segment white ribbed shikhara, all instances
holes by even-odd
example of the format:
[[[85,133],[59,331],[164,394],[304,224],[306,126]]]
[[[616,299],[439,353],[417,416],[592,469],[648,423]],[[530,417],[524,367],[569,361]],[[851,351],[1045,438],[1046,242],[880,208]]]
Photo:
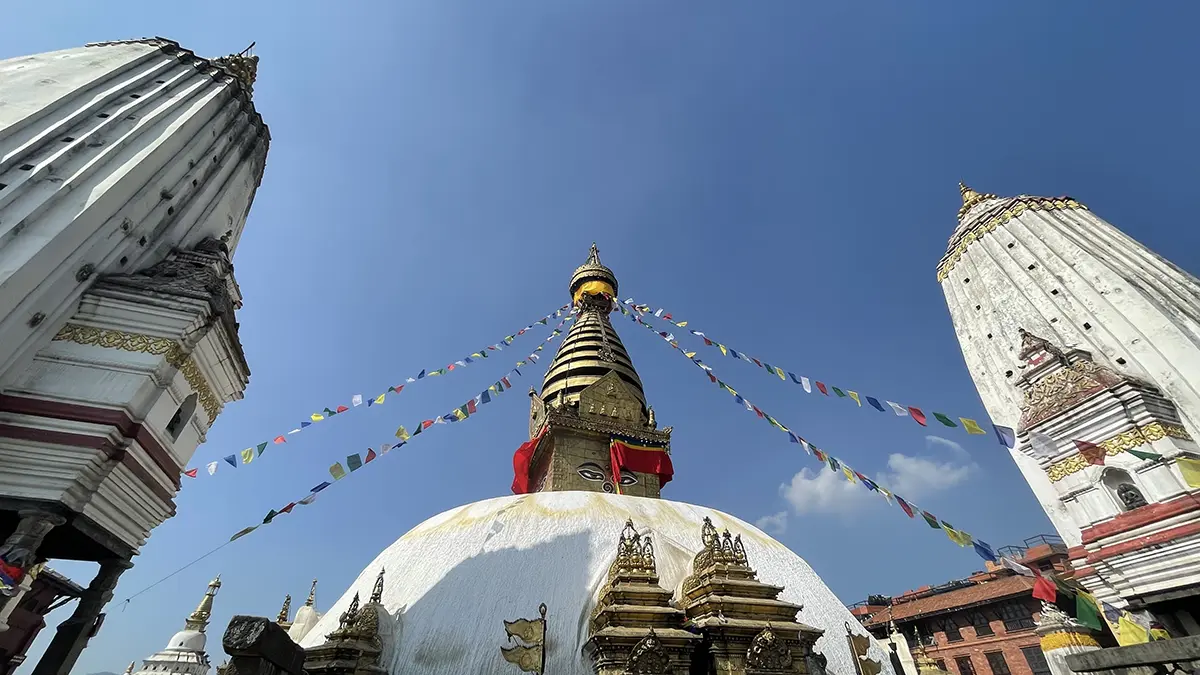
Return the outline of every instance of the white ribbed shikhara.
[[[231,230],[230,250],[235,248],[265,166],[270,136],[244,85],[226,71],[169,41],[158,38],[98,44],[0,61],[0,192],[0,386],[7,384],[71,316],[85,288],[103,274],[141,270],[161,259],[172,247],[189,247],[207,236],[218,237]]]
[[[845,624],[860,625],[804,560],[758,528],[713,509],[671,501],[589,492],[550,492],[490,499],[449,510],[420,524],[379,554],[301,642],[306,647],[322,644],[356,593],[367,598],[381,567],[386,570],[382,603],[394,619],[385,629],[383,666],[392,672],[419,675],[461,675],[465,673],[503,673],[513,669],[500,656],[500,647],[508,645],[502,621],[536,617],[539,602],[548,605],[547,672],[562,675],[592,675],[592,665],[582,651],[588,636],[588,619],[615,553],[619,534],[628,518],[654,542],[660,585],[677,593],[699,549],[702,520],[709,516],[716,527],[742,536],[750,563],[762,582],[786,587],[780,598],[803,606],[798,620],[826,631],[817,644],[833,673],[855,673],[845,641]],[[886,652],[873,640],[869,656],[883,664],[883,675],[893,675]]]

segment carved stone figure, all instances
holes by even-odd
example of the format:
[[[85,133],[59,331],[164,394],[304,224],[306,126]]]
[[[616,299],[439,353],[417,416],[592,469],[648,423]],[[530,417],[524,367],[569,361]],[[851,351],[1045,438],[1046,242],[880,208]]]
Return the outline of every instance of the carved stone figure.
[[[669,675],[670,659],[663,645],[659,640],[654,630],[652,628],[644,639],[634,646],[625,673],[629,675]]]
[[[1148,503],[1140,491],[1134,485],[1127,483],[1122,483],[1117,488],[1117,494],[1127,510],[1133,510],[1147,505]]]
[[[747,666],[764,669],[781,670],[791,667],[793,660],[792,655],[786,644],[778,638],[769,623],[754,639],[747,651],[746,660]]]
[[[652,405],[647,408],[648,414],[648,426],[652,429],[656,429],[657,427],[656,419],[654,410]]]

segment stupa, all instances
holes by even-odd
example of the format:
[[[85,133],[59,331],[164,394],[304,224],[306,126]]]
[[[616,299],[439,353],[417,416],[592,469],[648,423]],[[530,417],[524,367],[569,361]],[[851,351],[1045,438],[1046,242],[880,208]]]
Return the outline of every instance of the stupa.
[[[547,370],[541,393],[531,392],[529,439],[514,456],[514,495],[484,500],[449,510],[421,523],[379,554],[300,642],[314,662],[326,663],[333,652],[359,665],[352,671],[430,675],[538,672],[560,675],[785,673],[855,675],[860,667],[847,645],[847,625],[861,630],[868,657],[887,675],[895,675],[885,653],[802,558],[751,524],[714,509],[659,498],[671,475],[670,428],[659,429],[637,372],[609,318],[619,284],[593,244],[588,260],[573,273],[569,287],[578,315]]]
[[[209,657],[206,652],[207,638],[206,629],[211,617],[214,598],[221,586],[219,576],[209,583],[208,588],[200,603],[187,619],[184,628],[172,637],[165,648],[146,658],[141,669],[134,671],[132,663],[126,673],[130,675],[207,675],[211,667]]]

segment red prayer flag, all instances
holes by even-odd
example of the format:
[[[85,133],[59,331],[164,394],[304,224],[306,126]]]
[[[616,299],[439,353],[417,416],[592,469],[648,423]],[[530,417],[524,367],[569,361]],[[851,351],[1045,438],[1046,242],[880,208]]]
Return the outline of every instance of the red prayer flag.
[[[1038,575],[1035,581],[1032,591],[1032,597],[1052,604],[1056,602],[1056,586],[1052,581],[1043,576]]]
[[[185,475],[191,478],[196,478],[198,473],[198,469],[194,468],[184,472],[184,476]]]
[[[279,513],[290,513],[296,504],[296,502],[293,502],[280,509]]]
[[[758,359],[751,357],[752,361],[757,365],[762,368],[762,364]]]
[[[915,515],[912,509],[907,502],[898,496],[896,496],[897,502],[902,509],[909,518],[915,518]]]
[[[449,364],[446,368],[447,371],[451,371],[454,370],[455,366],[454,364]]]
[[[762,418],[764,417],[764,413],[758,408],[756,406],[752,406],[758,417]]]
[[[400,393],[404,387],[406,385],[401,385],[393,387],[393,391],[396,393]]]
[[[822,394],[828,396],[828,392],[825,385],[822,382],[818,381],[815,384]]]
[[[1073,441],[1081,455],[1092,465],[1104,465],[1105,461],[1105,452],[1104,448],[1088,442],[1075,439]]]
[[[339,405],[336,410],[337,413],[341,413],[345,412],[349,410],[350,409],[343,405]]]
[[[276,437],[273,441],[276,444],[281,444],[286,442],[286,440],[284,436],[281,435]]]
[[[710,371],[706,371],[711,382],[715,383],[719,382],[716,376]]]
[[[466,405],[468,414],[476,414],[477,408],[474,398],[473,400],[468,401]]]
[[[423,429],[427,429],[435,423],[431,420],[426,420],[421,423]]]
[[[530,479],[529,474],[533,455],[547,428],[543,427],[536,437],[522,444],[515,452],[513,458],[514,478],[511,489],[514,494],[527,494],[531,492]]]
[[[922,426],[927,426],[926,421],[926,417],[922,411],[917,408],[913,407],[908,408],[910,414],[915,421]]]
[[[702,338],[707,346],[712,346],[713,342],[709,339],[705,337],[706,338]]]
[[[655,474],[659,477],[660,487],[665,486],[673,478],[673,465],[665,447],[659,447],[639,445],[630,442],[613,439],[610,443],[610,458],[613,469],[613,480],[616,485],[620,485],[620,469],[626,469],[637,472]]]
[[[377,456],[374,450],[369,448],[368,452],[365,457],[365,463],[368,463],[374,460]]]
[[[509,380],[508,380],[507,376],[501,378],[501,382],[503,383],[505,387],[510,387],[512,386]]]

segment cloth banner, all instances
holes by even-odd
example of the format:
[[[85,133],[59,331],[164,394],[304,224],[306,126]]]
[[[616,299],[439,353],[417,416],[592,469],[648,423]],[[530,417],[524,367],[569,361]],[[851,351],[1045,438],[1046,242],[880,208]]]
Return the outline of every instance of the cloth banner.
[[[530,484],[530,472],[532,458],[546,431],[547,427],[543,427],[534,438],[522,444],[515,452],[513,458],[514,478],[511,489],[514,494],[529,494],[532,490]]]
[[[673,465],[665,447],[636,444],[628,440],[612,438],[610,442],[610,459],[612,466],[614,484],[619,494],[621,481],[620,470],[625,469],[636,472],[658,475],[661,487],[670,482],[673,476]]]

